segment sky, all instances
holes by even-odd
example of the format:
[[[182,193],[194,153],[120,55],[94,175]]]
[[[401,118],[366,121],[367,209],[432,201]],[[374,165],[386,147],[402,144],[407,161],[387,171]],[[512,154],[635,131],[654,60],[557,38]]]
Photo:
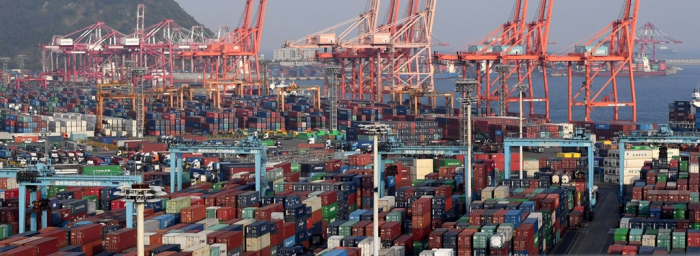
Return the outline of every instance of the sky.
[[[279,48],[285,40],[295,40],[357,16],[366,9],[367,0],[269,0],[265,20],[261,45],[262,53],[271,54],[272,49]],[[433,36],[439,40],[450,45],[446,47],[434,47],[433,50],[447,52],[452,51],[473,40],[489,34],[509,19],[513,6],[514,0],[438,0]],[[568,46],[603,29],[619,16],[624,0],[554,0],[550,34],[550,41],[558,41],[557,45],[550,45],[550,51],[555,51]],[[638,27],[649,21],[669,36],[685,43],[668,47],[681,50],[700,50],[697,44],[700,40],[700,22],[696,14],[700,7],[700,0],[642,0],[639,8]],[[176,0],[187,12],[204,25],[214,31],[222,24],[233,28],[239,25],[245,1],[241,0]],[[540,0],[530,0],[527,21],[533,20]],[[383,0],[379,15],[380,21],[384,19],[389,1]]]

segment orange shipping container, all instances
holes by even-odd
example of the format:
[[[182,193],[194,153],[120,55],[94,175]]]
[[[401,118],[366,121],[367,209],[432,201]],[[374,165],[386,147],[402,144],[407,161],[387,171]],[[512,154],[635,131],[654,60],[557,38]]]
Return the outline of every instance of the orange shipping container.
[[[39,137],[37,136],[16,136],[14,139],[15,143],[33,143],[39,140]]]

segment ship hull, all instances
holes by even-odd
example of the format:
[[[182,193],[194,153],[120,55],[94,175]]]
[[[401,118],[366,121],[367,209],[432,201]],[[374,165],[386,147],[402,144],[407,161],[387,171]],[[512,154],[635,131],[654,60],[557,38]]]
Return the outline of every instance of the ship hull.
[[[667,71],[654,71],[646,72],[636,71],[638,72],[634,72],[634,76],[637,77],[644,77],[661,76],[665,76],[667,75]],[[548,75],[555,77],[556,76],[566,76],[568,72],[565,71],[561,72],[553,72]],[[581,71],[573,71],[572,73],[574,77],[583,77],[585,76],[585,72]],[[613,75],[610,72],[606,71],[604,72],[599,72],[597,76],[604,77],[609,77]],[[627,72],[621,72],[616,75],[619,77],[629,77],[631,73]]]

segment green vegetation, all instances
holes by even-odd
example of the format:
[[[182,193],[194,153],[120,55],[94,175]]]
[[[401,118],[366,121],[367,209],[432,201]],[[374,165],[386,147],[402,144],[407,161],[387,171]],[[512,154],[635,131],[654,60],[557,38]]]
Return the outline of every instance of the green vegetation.
[[[173,0],[50,0],[20,0],[0,0],[0,16],[2,20],[0,24],[0,56],[13,58],[19,54],[26,54],[25,68],[37,70],[41,68],[41,52],[39,48],[39,44],[49,44],[54,35],[64,35],[89,26],[99,21],[114,29],[126,34],[133,34],[136,24],[136,13],[138,4],[145,3],[145,26],[147,27],[166,19],[172,19],[178,24],[188,29],[200,23],[186,12]],[[9,68],[17,68],[17,63],[13,62],[8,64]]]

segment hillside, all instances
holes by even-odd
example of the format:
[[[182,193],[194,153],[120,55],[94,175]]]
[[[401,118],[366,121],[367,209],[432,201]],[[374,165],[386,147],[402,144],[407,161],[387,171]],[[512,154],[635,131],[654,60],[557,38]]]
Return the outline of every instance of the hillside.
[[[64,35],[86,27],[98,21],[104,21],[106,25],[126,34],[134,33],[136,21],[136,12],[138,4],[142,3],[146,5],[145,24],[146,28],[165,19],[172,19],[178,24],[186,28],[190,28],[194,25],[200,24],[173,0],[33,0],[0,0],[0,38],[0,56],[13,58],[19,54],[27,54],[26,68],[36,70],[41,68],[41,55],[38,44],[48,44],[51,40],[53,35]],[[18,68],[14,61],[9,64],[9,68]]]

